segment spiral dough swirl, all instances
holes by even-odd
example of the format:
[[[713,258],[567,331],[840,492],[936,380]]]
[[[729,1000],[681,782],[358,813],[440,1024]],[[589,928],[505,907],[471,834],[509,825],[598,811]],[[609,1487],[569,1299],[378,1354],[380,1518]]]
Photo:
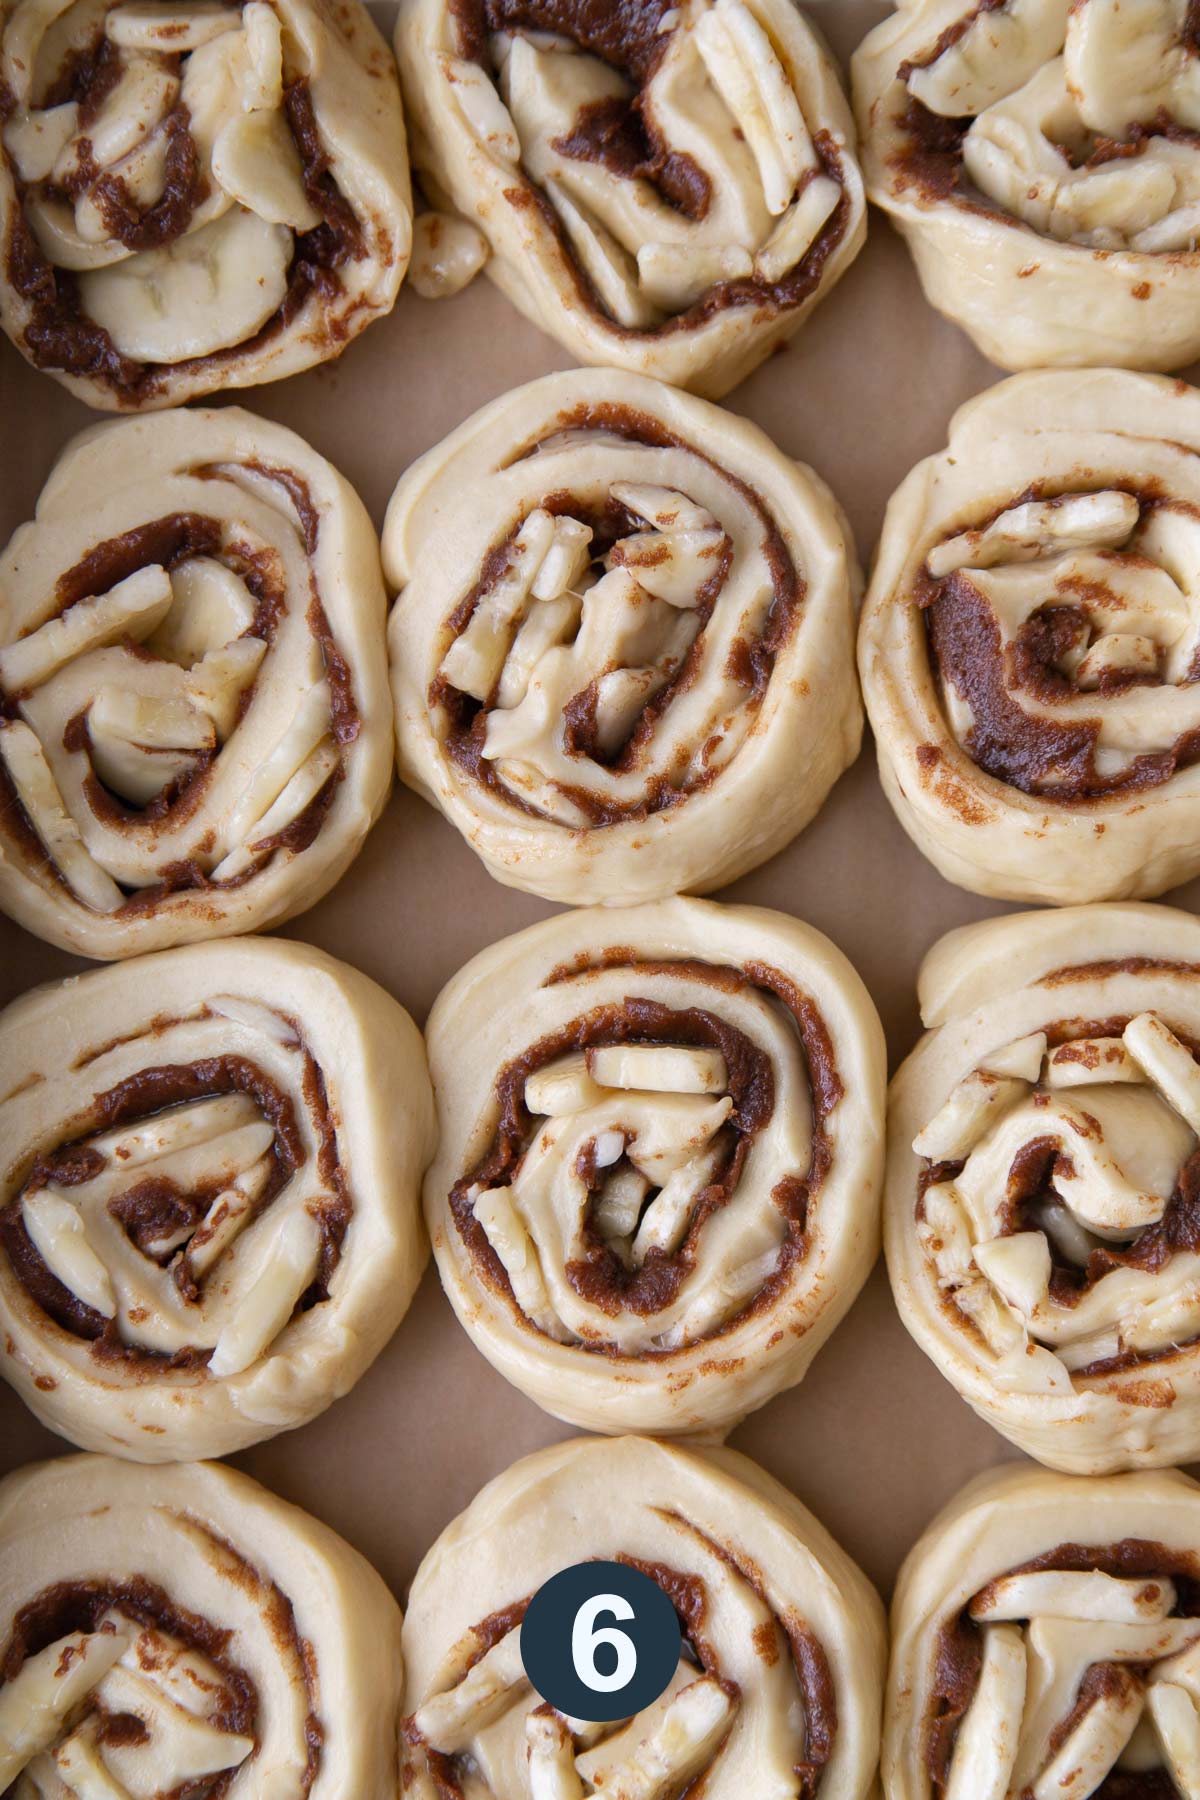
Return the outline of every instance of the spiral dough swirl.
[[[856,569],[842,515],[815,474],[787,460],[747,422],[655,383],[609,371],[583,371],[535,382],[486,408],[403,476],[390,505],[384,532],[385,570],[399,592],[389,630],[402,777],[441,807],[500,880],[564,902],[624,902],[723,885],[780,848],[811,819],[859,744],[861,720],[849,648]]]
[[[671,1800],[685,1792],[732,1800],[747,1792],[806,1800],[863,1800],[874,1792],[884,1649],[882,1608],[868,1582],[809,1512],[749,1459],[724,1450],[701,1455],[640,1438],[575,1440],[527,1458],[490,1483],[439,1539],[414,1578],[403,1637],[407,1670],[404,1789],[420,1800],[582,1800],[589,1794],[620,1800]],[[570,1719],[541,1703],[523,1673],[519,1627],[532,1594],[570,1561],[625,1561],[659,1584],[675,1605],[684,1638],[678,1668],[663,1696],[631,1719],[611,1726]]]
[[[1190,0],[898,0],[897,10],[868,36],[853,60],[854,88],[869,196],[891,215],[909,242],[929,301],[966,329],[986,356],[1004,368],[1110,365],[1156,370],[1180,369],[1200,355],[1200,41]]]
[[[921,977],[922,1013],[930,1030],[892,1083],[885,1221],[889,1267],[901,1315],[923,1348],[976,1409],[1029,1453],[1056,1468],[1087,1473],[1192,1460],[1200,1449],[1200,926],[1192,916],[1160,907],[1122,905],[1016,915],[952,933],[930,954]]]
[[[69,445],[42,493],[35,521],[18,530],[0,560],[0,903],[29,930],[87,956],[109,958],[276,923],[318,900],[350,862],[386,799],[391,775],[390,708],[382,641],[384,602],[375,535],[361,503],[335,470],[292,433],[233,408],[147,418],[89,432]]]
[[[6,1162],[0,1178],[0,1335],[4,1373],[40,1417],[81,1445],[149,1461],[228,1453],[313,1417],[352,1386],[399,1324],[425,1263],[417,1188],[432,1142],[432,1106],[420,1036],[403,1009],[359,973],[313,949],[263,938],[182,949],[38,990],[0,1015],[0,1059],[6,1072],[0,1119]]]
[[[1156,895],[1200,872],[1200,395],[1180,382],[1117,372],[1017,376],[966,405],[953,420],[948,450],[916,468],[890,504],[860,631],[860,666],[885,789],[905,829],[949,880],[991,896],[1062,903]]]
[[[399,1609],[375,1571],[329,1529],[227,1467],[200,1463],[146,1471],[99,1456],[77,1456],[24,1469],[0,1483],[0,1783],[13,1800],[152,1800],[186,1794],[189,1800],[380,1800],[395,1793],[401,1672]]]
[[[680,900],[634,909],[575,912],[537,926],[477,956],[440,995],[427,1030],[441,1125],[441,1149],[426,1181],[426,1212],[443,1282],[466,1329],[501,1372],[550,1411],[588,1429],[669,1432],[724,1428],[800,1377],[864,1281],[875,1253],[883,1055],[879,1022],[858,977],[829,942],[795,920],[764,911]]]
[[[1200,1616],[1196,1600],[1200,1561],[1200,1486],[1175,1471],[1078,1480],[1013,1465],[971,1483],[934,1521],[903,1565],[893,1606],[891,1659],[885,1704],[883,1776],[887,1800],[1189,1800],[1200,1791]]]
[[[395,42],[414,130],[414,160],[430,199],[460,216],[426,215],[419,224],[415,271],[424,292],[455,291],[484,264],[511,301],[582,361],[648,374],[718,399],[793,334],[854,259],[865,238],[865,205],[850,113],[831,56],[791,0],[647,0],[617,7],[590,0],[415,0],[401,9]]]
[[[411,246],[411,204],[403,120],[395,68],[361,0],[330,8],[303,0],[6,0],[0,8],[0,322],[22,353],[91,405],[109,410],[168,406],[219,389],[275,380],[328,359],[395,301]]]

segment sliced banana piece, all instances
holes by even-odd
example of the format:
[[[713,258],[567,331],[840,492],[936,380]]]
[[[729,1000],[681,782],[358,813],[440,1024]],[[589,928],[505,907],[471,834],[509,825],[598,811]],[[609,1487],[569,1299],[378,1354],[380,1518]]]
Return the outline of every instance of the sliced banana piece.
[[[766,31],[743,0],[719,0],[696,20],[694,30],[697,47],[710,77],[748,143],[757,162],[767,208],[776,218],[786,211],[804,174],[817,166],[816,154],[795,92]]]
[[[908,80],[909,91],[929,110],[947,117],[974,116],[1023,85],[1062,46],[1071,0],[1011,0],[1002,9],[978,7],[968,19],[967,30],[929,61],[914,68]]]
[[[573,1052],[534,1071],[525,1081],[524,1098],[526,1108],[535,1116],[565,1116],[598,1104],[603,1097],[601,1088],[589,1073],[587,1055],[583,1052]]]
[[[60,199],[51,198],[40,192],[33,192],[26,199],[26,217],[39,247],[47,260],[59,268],[73,272],[81,272],[106,268],[131,259],[133,253],[116,239],[95,243],[83,237],[78,228],[74,209]]]
[[[474,62],[444,55],[437,58],[440,73],[450,92],[455,106],[472,134],[489,156],[502,166],[518,167],[521,156],[521,144],[510,113],[489,75]]]
[[[277,110],[256,109],[233,118],[221,130],[212,148],[212,170],[215,178],[231,198],[269,223],[284,225],[301,232],[313,229],[322,219],[305,190],[299,153],[283,115]]]
[[[67,102],[49,109],[17,112],[3,130],[3,143],[16,168],[19,179],[25,183],[39,182],[48,178],[60,156],[77,132],[79,109],[76,102]]]
[[[122,61],[117,81],[104,97],[94,117],[89,119],[84,131],[67,142],[53,169],[55,185],[66,188],[72,178],[91,168],[108,169],[133,150],[160,123],[180,97],[180,79],[157,57],[131,53]]]
[[[82,1703],[124,1652],[130,1640],[128,1633],[99,1632],[90,1634],[78,1633],[59,1639],[28,1659],[15,1678],[5,1683],[0,1694],[0,1778],[6,1789],[35,1755],[51,1747],[65,1719]]]
[[[293,235],[284,227],[237,206],[209,225],[167,247],[142,253],[115,267],[81,274],[78,288],[85,313],[108,333],[119,353],[136,361],[171,365],[246,343],[278,309],[286,296]]]
[[[257,604],[242,579],[223,563],[212,557],[191,557],[175,565],[169,573],[173,599],[167,616],[149,640],[151,650],[190,670],[210,652],[230,644],[251,627]]]
[[[270,1251],[257,1280],[223,1328],[209,1362],[210,1374],[220,1378],[242,1373],[258,1360],[287,1324],[301,1298],[314,1279],[320,1261],[321,1233],[318,1220],[303,1208],[284,1217],[273,1238]]]
[[[219,0],[192,0],[191,4],[170,4],[163,0],[130,0],[108,12],[105,21],[105,34],[111,43],[127,48],[176,54],[186,54],[222,35],[242,27],[241,8],[221,4]]]
[[[92,650],[132,637],[135,641],[146,637],[162,621],[172,603],[171,579],[160,565],[149,564],[114,585],[104,594],[79,600],[0,652],[0,689],[10,695],[23,694],[43,684],[72,661]]]
[[[42,1189],[26,1195],[22,1204],[22,1221],[33,1245],[51,1273],[89,1308],[107,1318],[112,1319],[117,1311],[113,1287],[107,1268],[89,1241],[83,1217],[65,1196],[48,1189]]]
[[[242,17],[248,68],[242,82],[242,105],[247,111],[276,108],[283,102],[283,49],[282,26],[274,7],[265,0],[251,0],[244,8]]]
[[[655,306],[672,315],[685,311],[718,283],[750,279],[754,271],[754,260],[749,248],[735,244],[702,246],[689,244],[652,243],[642,246],[637,255],[637,270],[642,293]]]
[[[592,1050],[588,1056],[588,1066],[596,1082],[605,1087],[670,1093],[707,1094],[724,1092],[728,1081],[725,1059],[719,1052],[677,1046],[616,1045]]]
[[[0,730],[0,754],[31,827],[77,898],[96,912],[115,912],[124,899],[120,887],[92,856],[84,844],[77,824],[64,805],[62,796],[36,734],[19,719]]]

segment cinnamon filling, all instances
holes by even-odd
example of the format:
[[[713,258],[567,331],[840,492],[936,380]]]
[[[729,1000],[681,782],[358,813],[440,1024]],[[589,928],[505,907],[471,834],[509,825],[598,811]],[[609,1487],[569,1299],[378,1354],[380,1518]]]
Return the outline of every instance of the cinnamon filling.
[[[162,394],[173,374],[188,377],[261,352],[290,327],[311,300],[331,309],[341,290],[339,270],[366,254],[363,234],[355,214],[329,173],[330,161],[317,124],[309,83],[302,78],[285,87],[284,111],[301,160],[304,190],[321,219],[311,230],[295,233],[285,298],[275,313],[248,341],[168,366],[135,362],[118,351],[109,334],[83,311],[74,274],[50,262],[39,246],[20,205],[15,206],[3,251],[5,280],[31,312],[20,342],[35,367],[101,382],[123,406],[136,407]],[[164,247],[182,238],[208,192],[198,169],[187,109],[180,105],[170,117],[165,189],[151,211],[141,212],[119,179],[109,176],[100,180],[98,198],[109,233],[134,251]],[[102,37],[89,50],[75,54],[47,97],[47,106],[76,100],[84,125],[97,110],[120,70]],[[310,327],[327,333],[332,349],[340,349],[352,332],[348,321],[331,318]],[[16,102],[0,82],[0,127],[13,115]]]
[[[1026,619],[1007,648],[992,609],[965,569],[936,580],[923,570],[913,596],[923,615],[930,655],[942,692],[950,688],[970,710],[971,726],[962,736],[962,746],[982,772],[1020,792],[1062,804],[1080,804],[1157,788],[1200,760],[1200,728],[1184,731],[1167,747],[1132,755],[1123,769],[1104,774],[1097,766],[1103,719],[1061,720],[1022,707],[1018,695],[1026,692],[1038,705],[1050,708],[1077,695],[1074,684],[1058,665],[1065,654],[1087,643],[1090,628],[1083,601],[1118,605],[1119,597],[1093,583],[1077,604],[1047,604]],[[1156,675],[1121,670],[1102,673],[1096,695],[1098,703],[1135,685],[1160,685]],[[1032,487],[999,510],[1050,497],[1041,485]],[[1138,493],[1143,519],[1162,501],[1158,494]],[[1200,681],[1200,657],[1194,656],[1181,686]]]
[[[698,1200],[682,1243],[673,1253],[653,1247],[640,1265],[630,1270],[589,1220],[585,1225],[586,1258],[568,1264],[565,1278],[583,1299],[611,1317],[630,1312],[648,1318],[670,1306],[693,1268],[706,1222],[732,1200],[754,1137],[768,1127],[775,1108],[774,1082],[767,1058],[741,1031],[707,1010],[674,1008],[633,996],[621,1004],[600,1006],[540,1040],[500,1072],[494,1089],[500,1114],[489,1149],[479,1163],[456,1183],[448,1198],[456,1227],[481,1279],[517,1307],[509,1275],[473,1212],[473,1191],[506,1184],[517,1171],[533,1134],[533,1121],[524,1102],[525,1085],[530,1075],[571,1051],[617,1045],[686,1046],[719,1050],[728,1071],[727,1091],[734,1102],[727,1153]],[[755,988],[771,992],[789,1012],[804,1047],[812,1096],[813,1142],[809,1167],[779,1182],[771,1196],[787,1228],[775,1270],[744,1309],[707,1336],[714,1340],[754,1313],[771,1305],[807,1251],[809,1213],[829,1169],[832,1154],[824,1122],[843,1094],[827,1030],[812,1002],[776,971],[754,964],[741,971],[684,963],[634,964],[629,974],[702,976],[734,991]],[[614,1357],[621,1353],[612,1343],[585,1341],[576,1347]],[[577,1171],[591,1187],[599,1172],[582,1166]],[[668,1356],[674,1352],[649,1348],[642,1354]],[[622,967],[628,952],[613,953]]]
[[[1058,1137],[1036,1137],[1022,1145],[1009,1165],[1004,1202],[999,1214],[1002,1236],[1032,1231],[1044,1235],[1052,1261],[1048,1296],[1054,1305],[1075,1308],[1105,1276],[1121,1268],[1157,1274],[1178,1254],[1200,1254],[1200,1148],[1194,1151],[1183,1165],[1161,1217],[1124,1241],[1096,1241],[1085,1262],[1072,1261],[1063,1251],[1054,1234],[1043,1230],[1045,1211],[1063,1203],[1053,1184],[1056,1173],[1069,1179],[1076,1172]],[[1196,1338],[1160,1349],[1131,1349],[1089,1363],[1071,1371],[1077,1380],[1118,1375],[1140,1366],[1166,1360],[1193,1348]],[[1071,1019],[1046,1026],[1047,1042],[1053,1049],[1080,1040],[1119,1039],[1130,1022],[1126,1016],[1100,1020]],[[1153,959],[1131,958],[1119,962],[1082,965],[1055,971],[1041,978],[1041,985],[1056,986],[1078,979],[1101,978],[1123,972],[1178,971],[1178,965]],[[957,1179],[966,1165],[961,1159],[923,1165],[919,1175],[915,1216],[923,1220],[925,1196],[930,1187]],[[1177,1026],[1174,1032],[1200,1062],[1200,1045],[1186,1039]],[[1086,1113],[1087,1088],[1072,1090]]]
[[[1091,1573],[1096,1571],[1115,1578],[1173,1582],[1177,1593],[1173,1617],[1200,1618],[1200,1567],[1195,1556],[1151,1540],[1127,1539],[1100,1546],[1067,1542],[1009,1570],[978,1593],[939,1630],[934,1652],[930,1702],[923,1733],[923,1762],[936,1796],[945,1792],[958,1731],[975,1697],[982,1667],[983,1630],[970,1616],[970,1606],[985,1604],[993,1586],[1011,1576],[1047,1572]],[[1089,1800],[1181,1800],[1168,1772],[1160,1767],[1147,1770],[1111,1769]],[[1095,1663],[1085,1674],[1074,1709],[1055,1729],[1049,1740],[1050,1754],[1055,1754],[1095,1700],[1138,1665]]]
[[[206,1368],[212,1350],[190,1347],[169,1356],[125,1341],[116,1322],[95,1311],[59,1280],[42,1259],[26,1228],[20,1207],[24,1195],[48,1186],[69,1188],[94,1179],[106,1167],[103,1157],[85,1141],[92,1135],[148,1119],[175,1106],[226,1094],[246,1094],[274,1129],[270,1173],[254,1204],[253,1219],[268,1209],[307,1158],[292,1100],[266,1073],[246,1058],[227,1054],[193,1063],[148,1067],[95,1097],[86,1117],[74,1121],[77,1137],[35,1159],[19,1189],[0,1211],[0,1251],[33,1304],[62,1330],[89,1342],[93,1358],[152,1373],[163,1369],[200,1373]],[[168,1230],[187,1229],[196,1248],[203,1240],[202,1223],[224,1183],[186,1191],[167,1178],[134,1178],[108,1207],[141,1254],[169,1268],[183,1301],[197,1303],[203,1292],[184,1253],[169,1255],[166,1263],[152,1248]],[[321,1237],[320,1258],[314,1280],[298,1302],[295,1317],[328,1299],[354,1209],[338,1154],[336,1130],[321,1071],[309,1052],[303,1051],[303,1095],[315,1141],[317,1170],[332,1198],[314,1211]]]
[[[56,579],[54,618],[85,599],[99,597],[143,568],[160,565],[170,573],[193,557],[218,560],[240,580],[255,603],[254,615],[240,637],[260,639],[270,651],[289,605],[279,557],[269,546],[255,548],[229,540],[219,519],[198,512],[164,515],[102,542]],[[127,891],[116,917],[148,912],[173,894],[233,889],[246,883],[277,850],[296,856],[316,842],[345,772],[341,763],[286,828],[253,844],[258,863],[239,874],[215,882],[194,857],[163,864],[154,883]],[[108,829],[134,828],[159,819],[176,828],[202,806],[220,757],[220,747],[196,755],[187,774],[138,807],[108,787],[93,768],[84,779],[84,794],[93,813]],[[310,575],[311,596],[305,613],[308,629],[319,648],[331,698],[331,736],[343,748],[356,740],[362,727],[350,666],[333,633],[314,578]],[[0,832],[16,845],[21,861],[39,869],[47,880],[63,886],[59,871],[34,830],[4,762],[0,758]],[[293,506],[308,556],[315,554],[321,519],[306,481],[291,471],[250,461],[245,468],[281,486]],[[69,753],[91,751],[87,710],[67,722],[62,745]],[[254,675],[241,693],[236,717],[240,723],[253,704],[259,677]],[[0,722],[20,717],[20,695],[0,695]],[[155,661],[153,650],[128,638],[121,647],[142,660]],[[223,479],[222,468],[189,470],[198,479]]]
[[[625,75],[635,89],[632,97],[583,106],[569,134],[553,145],[562,154],[605,167],[616,179],[642,179],[654,186],[661,198],[690,220],[704,220],[711,200],[710,179],[690,155],[669,150],[645,109],[643,90],[661,62],[675,30],[673,0],[450,0],[462,55],[494,75],[489,40],[494,32],[543,31],[569,40]],[[821,284],[827,264],[849,231],[851,207],[845,188],[842,152],[829,131],[812,132],[822,171],[843,190],[838,205],[799,264],[777,282],[756,277],[716,282],[696,303],[646,332],[623,325],[609,315],[576,259],[553,206],[535,185],[527,181],[524,192],[559,241],[564,262],[573,272],[581,302],[604,319],[607,328],[625,337],[655,336],[699,328],[726,310],[751,306],[781,312],[798,309]]]
[[[135,1574],[122,1580],[80,1580],[63,1582],[44,1590],[15,1613],[9,1639],[0,1652],[0,1686],[15,1679],[29,1659],[63,1638],[76,1633],[94,1634],[113,1608],[146,1629],[160,1631],[205,1658],[218,1671],[225,1697],[208,1722],[218,1731],[259,1740],[261,1698],[253,1678],[230,1654],[235,1633],[175,1603],[163,1588]],[[297,1791],[303,1797],[311,1792],[321,1765],[324,1728],[320,1720],[311,1647],[301,1638],[292,1605],[285,1594],[227,1542],[213,1538],[230,1578],[260,1606],[278,1649],[303,1672],[308,1700],[304,1729],[307,1758]],[[145,1722],[131,1714],[100,1714],[96,1718],[96,1737],[101,1744],[144,1743]],[[233,1768],[177,1790],[189,1800],[223,1800],[240,1773]]]
[[[815,1800],[824,1770],[832,1756],[837,1734],[836,1695],[827,1657],[818,1639],[797,1615],[775,1620],[788,1646],[805,1713],[805,1741],[802,1759],[796,1764],[797,1800]],[[613,1559],[641,1572],[668,1596],[679,1619],[684,1657],[695,1666],[697,1674],[714,1678],[733,1700],[741,1695],[738,1685],[722,1673],[719,1657],[705,1630],[710,1603],[704,1579],[661,1562],[651,1562],[620,1552]],[[466,1755],[450,1756],[433,1748],[423,1737],[413,1718],[404,1727],[406,1740],[422,1752],[441,1800],[466,1800],[470,1778]],[[459,1678],[464,1678],[499,1642],[520,1626],[529,1605],[529,1597],[490,1615],[472,1629],[473,1646]],[[720,1556],[769,1608],[767,1597],[757,1571],[735,1559],[729,1551],[704,1537],[706,1547]],[[703,1773],[687,1787],[680,1800],[699,1800],[707,1784]],[[773,1641],[771,1646],[755,1645],[766,1661],[772,1661],[777,1652]]]
[[[761,707],[778,661],[798,627],[806,589],[775,519],[748,485],[649,416],[626,407],[606,403],[582,406],[560,415],[552,432],[520,449],[513,461],[532,457],[542,441],[561,432],[586,431],[616,435],[633,444],[682,450],[715,471],[761,523],[760,552],[772,577],[772,601],[762,630],[753,642],[735,640],[727,674],[747,691],[744,704],[756,713]],[[699,679],[705,652],[704,633],[727,583],[733,560],[728,549],[697,594],[696,610],[700,623],[694,642],[677,669],[644,706],[618,751],[603,751],[596,742],[597,684],[603,670],[571,700],[564,712],[564,742],[570,753],[623,774],[646,767],[652,758],[655,732],[672,704]],[[464,774],[530,817],[543,816],[506,784],[496,765],[483,754],[491,706],[459,690],[440,672],[429,685],[428,704],[440,721],[446,752]],[[597,828],[643,819],[676,805],[710,785],[720,771],[705,765],[678,780],[647,770],[642,799],[627,802],[580,785],[553,784]],[[591,527],[593,559],[597,566],[619,538],[646,527],[611,497],[602,508],[561,490],[542,497],[539,504],[554,516],[568,515]],[[481,566],[479,579],[446,621],[450,633],[458,638],[510,567],[518,525],[490,549]]]

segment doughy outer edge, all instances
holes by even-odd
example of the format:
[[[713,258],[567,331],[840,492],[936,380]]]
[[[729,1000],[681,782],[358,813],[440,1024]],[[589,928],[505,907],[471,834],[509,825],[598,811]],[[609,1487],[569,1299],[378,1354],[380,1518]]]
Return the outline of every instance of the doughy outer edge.
[[[1200,1348],[1192,1346],[1173,1357],[1147,1362],[1068,1395],[1007,1393],[996,1387],[988,1371],[994,1356],[938,1294],[917,1235],[914,1213],[922,1162],[910,1145],[956,1084],[987,1055],[1053,1021],[1080,1015],[1078,991],[1069,980],[1038,986],[1046,974],[1134,957],[1176,960],[1195,968],[1193,1010],[1200,1016],[1200,920],[1177,909],[1141,904],[1119,904],[1007,915],[953,931],[933,947],[922,968],[918,991],[927,1032],[898,1070],[890,1085],[884,1209],[884,1244],[890,1280],[902,1322],[928,1357],[981,1417],[1028,1454],[1053,1469],[1084,1476],[1192,1460],[1200,1450]],[[1119,976],[1132,1012],[1153,1004],[1154,974],[1150,971]],[[1119,1011],[1120,987],[1108,996]]]
[[[966,1485],[931,1523],[902,1565],[891,1609],[891,1654],[885,1701],[882,1776],[887,1800],[930,1800],[933,1790],[923,1762],[921,1738],[929,1707],[937,1632],[990,1580],[1067,1542],[1106,1546],[1127,1537],[1148,1539],[1194,1557],[1200,1536],[1200,1485],[1174,1469],[1079,1480],[1026,1465],[1008,1465],[984,1473]]]
[[[221,994],[240,995],[293,1017],[324,1078],[339,1143],[346,1151],[347,1186],[354,1209],[331,1299],[289,1324],[265,1357],[242,1374],[217,1381],[188,1372],[148,1374],[94,1361],[87,1344],[54,1324],[27,1297],[6,1265],[0,1272],[0,1368],[22,1399],[45,1425],[83,1446],[149,1463],[231,1453],[316,1417],[354,1385],[393,1335],[416,1290],[429,1253],[419,1205],[420,1177],[434,1146],[433,1106],[421,1035],[400,1004],[367,977],[315,948],[282,940],[250,938],[189,947],[36,988],[0,1014],[0,1044],[17,1046],[7,1064],[11,1092],[42,1064],[53,1071],[96,1049],[95,1019],[109,1017],[120,1036],[131,1019],[122,996],[135,978],[147,994],[132,1023],[147,1028],[174,1003],[191,1005]],[[264,1378],[287,1383],[286,1394],[261,1393]]]
[[[781,849],[811,822],[840,774],[857,758],[863,717],[853,665],[854,611],[861,583],[852,536],[838,504],[815,472],[787,458],[751,423],[661,384],[612,370],[578,370],[539,379],[491,403],[409,468],[389,502],[383,533],[384,567],[395,599],[388,631],[401,779],[446,814],[500,882],[562,903],[623,905],[725,886]],[[808,587],[789,644],[781,656],[750,732],[726,769],[676,807],[597,829],[577,830],[531,818],[460,775],[432,732],[426,693],[444,655],[439,627],[476,580],[478,565],[463,567],[463,542],[474,556],[481,495],[499,457],[547,434],[582,404],[623,406],[646,414],[743,481],[771,510]],[[483,549],[506,535],[514,521],[503,515]],[[804,770],[794,768],[795,745],[804,745]]]
[[[768,1398],[801,1380],[817,1352],[848,1311],[872,1267],[878,1250],[877,1194],[883,1155],[882,1117],[886,1056],[881,1027],[867,991],[846,958],[821,933],[793,918],[770,911],[680,898],[622,911],[595,909],[556,916],[480,953],[442,990],[427,1023],[427,1043],[439,1112],[440,1144],[424,1187],[426,1218],[442,1281],[455,1312],[479,1349],[505,1377],[550,1413],[584,1429],[610,1433],[629,1430],[719,1437]],[[758,960],[778,969],[815,1002],[827,1026],[845,1095],[825,1122],[833,1158],[814,1210],[819,1232],[778,1297],[729,1329],[664,1357],[619,1359],[557,1343],[514,1317],[510,1302],[478,1279],[449,1209],[449,1192],[487,1145],[474,1139],[499,1069],[537,1038],[531,999],[550,972],[583,952],[595,957],[609,947],[631,947],[640,958],[711,959],[729,968]],[[786,1316],[793,1304],[803,1313],[803,1324]]]
[[[1012,377],[968,401],[951,420],[948,448],[916,465],[889,502],[859,627],[859,667],[884,790],[906,833],[947,880],[988,897],[1057,904],[1151,898],[1200,872],[1200,764],[1129,796],[1060,804],[1027,794],[981,771],[954,737],[943,710],[922,615],[911,598],[916,577],[933,545],[968,522],[1011,505],[1038,478],[1079,476],[1084,488],[1103,488],[1111,471],[1128,481],[1155,458],[1178,475],[1185,453],[1200,451],[1200,393],[1177,380],[1113,370],[1025,374]],[[922,770],[918,751],[930,747],[939,752],[933,771]],[[1105,459],[1095,474],[1084,445]]]
[[[382,640],[386,606],[375,528],[354,489],[336,469],[293,431],[236,407],[194,409],[93,425],[70,441],[54,465],[39,499],[34,521],[45,528],[57,514],[86,504],[89,491],[109,488],[113,454],[144,461],[150,483],[157,458],[168,466],[207,461],[265,460],[302,476],[320,512],[320,531],[312,566],[333,636],[349,666],[360,723],[358,737],[343,749],[343,775],[315,841],[303,852],[276,854],[259,874],[230,889],[184,890],[161,898],[150,911],[105,916],[84,906],[54,875],[33,869],[23,852],[0,833],[0,906],[22,927],[65,950],[99,960],[131,956],[181,943],[272,927],[313,905],[333,887],[353,861],[387,801],[393,778],[392,707]],[[307,596],[297,595],[291,603],[306,609]]]

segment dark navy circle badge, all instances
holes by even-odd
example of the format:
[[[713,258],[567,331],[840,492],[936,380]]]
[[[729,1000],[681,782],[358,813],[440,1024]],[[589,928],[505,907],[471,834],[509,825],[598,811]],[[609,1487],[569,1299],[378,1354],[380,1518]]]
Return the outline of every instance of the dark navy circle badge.
[[[547,1580],[530,1601],[521,1626],[520,1649],[525,1672],[540,1697],[568,1718],[597,1723],[623,1720],[651,1705],[668,1687],[679,1663],[682,1627],[671,1600],[655,1581],[629,1564],[591,1560],[566,1569]]]

